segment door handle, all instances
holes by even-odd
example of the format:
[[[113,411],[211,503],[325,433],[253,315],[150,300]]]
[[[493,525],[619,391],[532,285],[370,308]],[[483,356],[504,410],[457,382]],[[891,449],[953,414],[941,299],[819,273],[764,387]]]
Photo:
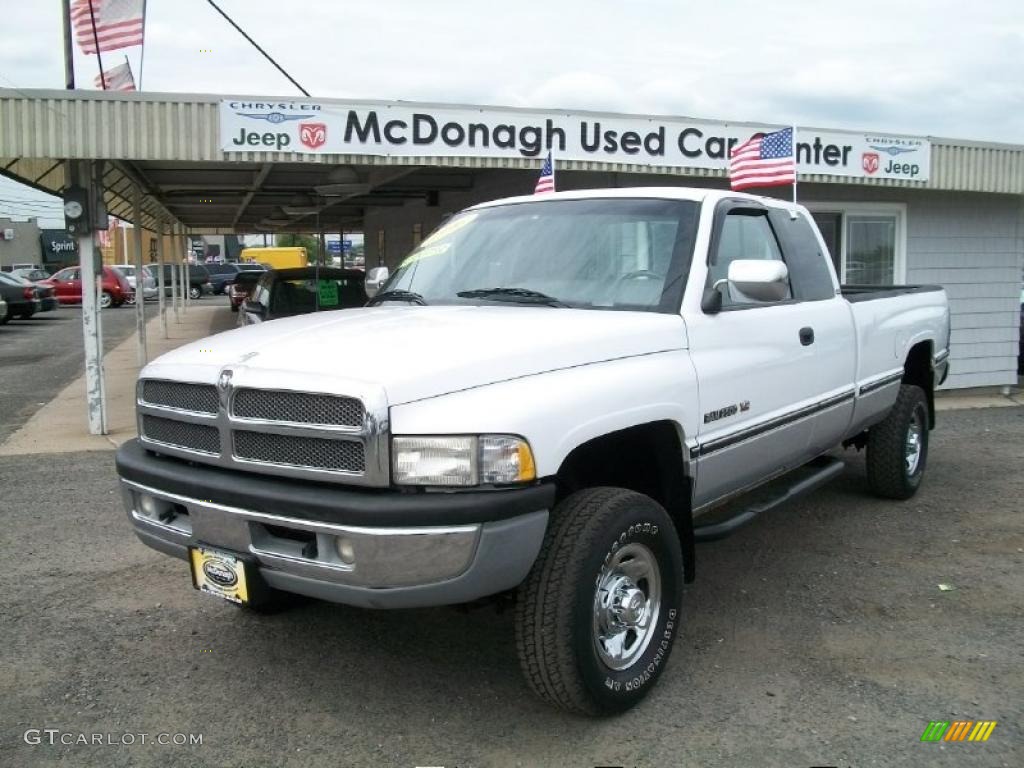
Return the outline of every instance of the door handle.
[[[814,330],[810,327],[805,327],[800,329],[799,333],[800,343],[804,346],[808,346],[814,342]]]

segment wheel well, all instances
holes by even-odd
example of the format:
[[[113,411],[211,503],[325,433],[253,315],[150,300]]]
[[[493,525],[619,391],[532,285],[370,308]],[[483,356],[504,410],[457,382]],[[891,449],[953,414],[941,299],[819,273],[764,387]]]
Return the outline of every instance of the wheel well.
[[[595,438],[575,448],[562,463],[555,478],[558,491],[558,501],[579,490],[590,487],[607,486],[626,488],[649,496],[662,505],[673,520],[679,535],[684,557],[684,577],[687,582],[693,581],[695,569],[691,505],[692,487],[683,450],[683,442],[677,425],[668,421],[658,421],[627,428]]]
[[[932,341],[924,341],[913,346],[908,353],[904,366],[903,383],[921,387],[925,393],[927,399],[929,415],[929,425],[933,427],[935,422],[934,389],[934,375],[932,363]]]

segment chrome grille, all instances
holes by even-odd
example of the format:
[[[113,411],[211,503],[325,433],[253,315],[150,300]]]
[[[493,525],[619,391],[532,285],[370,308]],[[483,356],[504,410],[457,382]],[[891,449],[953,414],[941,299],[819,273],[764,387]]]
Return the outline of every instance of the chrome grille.
[[[307,424],[358,427],[362,425],[364,414],[363,404],[356,398],[320,394],[241,388],[235,394],[232,407],[234,416],[241,418]]]
[[[154,416],[146,414],[142,417],[143,435],[151,440],[187,449],[213,454],[220,454],[220,438],[218,429],[214,426],[186,422]]]
[[[142,389],[142,398],[144,402],[155,405],[174,408],[193,412],[215,414],[218,409],[218,394],[215,386],[211,385],[185,383],[152,379],[144,381]]]
[[[299,467],[358,473],[365,472],[365,457],[363,445],[356,441],[276,434],[243,430],[233,432],[236,457],[246,460]]]

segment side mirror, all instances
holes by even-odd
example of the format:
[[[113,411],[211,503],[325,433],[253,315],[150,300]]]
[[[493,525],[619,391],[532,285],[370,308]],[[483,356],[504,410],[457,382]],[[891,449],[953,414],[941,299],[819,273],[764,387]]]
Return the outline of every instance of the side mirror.
[[[368,298],[373,298],[379,291],[383,284],[391,277],[387,267],[376,267],[369,270],[366,275],[364,283],[364,289]]]
[[[788,270],[784,262],[773,260],[734,260],[729,264],[727,280],[730,287],[754,301],[769,302],[781,301],[788,296]]]
[[[256,315],[262,318],[265,317],[266,309],[261,303],[250,300],[246,300],[243,304],[242,308],[245,312]]]

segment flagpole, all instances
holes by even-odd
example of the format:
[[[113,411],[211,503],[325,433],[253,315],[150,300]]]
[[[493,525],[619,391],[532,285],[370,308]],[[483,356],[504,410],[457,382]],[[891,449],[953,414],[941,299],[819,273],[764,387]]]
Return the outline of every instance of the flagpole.
[[[793,187],[793,202],[794,206],[797,205],[797,179],[798,175],[797,156],[797,127],[795,122],[792,127],[792,145],[794,166]]]
[[[103,90],[107,90],[105,73],[104,72],[100,50],[93,6],[93,0],[89,0],[89,10],[95,48],[100,72],[100,76]]]
[[[142,31],[143,34],[140,55],[140,61],[137,88],[140,92],[142,89],[142,84],[145,48],[145,35],[146,13],[146,0],[143,0]]]
[[[72,28],[70,14],[70,0],[63,0],[64,45],[64,55],[65,71],[66,89],[71,90],[75,88],[74,68],[72,36]]]
[[[552,183],[552,192],[557,192],[556,174],[555,165],[555,160],[553,151],[553,147],[549,147],[549,154],[551,161]]]

